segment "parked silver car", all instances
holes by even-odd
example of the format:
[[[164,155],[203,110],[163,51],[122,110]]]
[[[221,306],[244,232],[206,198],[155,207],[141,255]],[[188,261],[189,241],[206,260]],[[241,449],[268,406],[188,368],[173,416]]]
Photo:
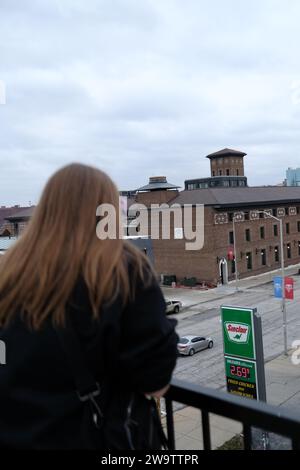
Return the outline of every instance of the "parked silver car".
[[[177,346],[179,354],[183,355],[187,355],[191,356],[195,353],[204,349],[211,348],[213,347],[213,341],[211,337],[195,336],[190,335],[181,337],[180,338]]]

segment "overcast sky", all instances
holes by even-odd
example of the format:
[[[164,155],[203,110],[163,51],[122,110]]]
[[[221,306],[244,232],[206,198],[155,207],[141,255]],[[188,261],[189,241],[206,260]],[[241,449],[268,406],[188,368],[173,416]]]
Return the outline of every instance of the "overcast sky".
[[[42,188],[49,175],[59,167],[71,161],[79,161],[96,165],[109,173],[121,189],[132,189],[146,184],[149,176],[166,175],[169,181],[183,186],[184,179],[209,176],[209,161],[204,158],[207,154],[225,147],[246,151],[245,166],[250,185],[276,184],[284,180],[286,168],[300,166],[300,1],[294,0],[128,0],[0,0],[0,77],[6,88],[6,104],[0,105],[0,205],[36,203]]]

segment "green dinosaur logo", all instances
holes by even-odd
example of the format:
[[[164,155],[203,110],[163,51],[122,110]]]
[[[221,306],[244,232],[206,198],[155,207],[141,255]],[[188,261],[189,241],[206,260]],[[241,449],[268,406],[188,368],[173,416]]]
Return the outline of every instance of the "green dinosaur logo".
[[[242,335],[243,334],[236,334],[234,337],[234,339],[239,340],[241,339]]]

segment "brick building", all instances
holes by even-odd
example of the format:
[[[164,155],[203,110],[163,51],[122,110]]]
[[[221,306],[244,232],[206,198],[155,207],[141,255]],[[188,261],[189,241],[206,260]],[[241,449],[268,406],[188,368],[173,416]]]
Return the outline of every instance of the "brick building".
[[[33,209],[30,207],[20,207],[19,204],[11,207],[1,206],[0,209],[0,237],[13,237],[15,234],[16,228],[14,225],[13,221],[18,219],[14,219],[14,216],[17,216],[19,214],[26,214]],[[26,220],[30,220],[27,217]]]
[[[211,154],[206,157],[210,160],[211,176],[208,178],[199,178],[185,181],[185,189],[189,190],[196,189],[205,189],[211,187],[243,187],[247,186],[247,179],[244,173],[244,158],[246,153],[226,148],[220,151]]]
[[[195,206],[197,204],[204,204],[204,247],[197,251],[186,251],[184,239],[174,239],[174,221],[171,222],[171,240],[152,240],[155,260],[155,266],[158,273],[176,275],[177,279],[196,277],[199,282],[215,283],[234,278],[236,260],[232,259],[234,239],[233,219],[235,222],[237,265],[240,278],[258,274],[280,267],[280,242],[279,223],[259,211],[266,211],[283,220],[285,265],[300,263],[300,187],[248,187],[245,181],[243,160],[245,153],[226,149],[208,156],[211,162],[211,175],[208,185],[195,189],[204,179],[200,178],[193,183],[189,180],[185,182],[185,190],[179,192],[177,186],[159,187],[153,188],[150,181],[148,185],[138,189],[133,202],[143,203],[149,208],[152,203],[164,203]]]
[[[10,236],[17,237],[22,234],[22,232],[25,228],[29,221],[33,213],[35,206],[19,208],[11,214],[5,217],[5,225],[6,229],[9,233]]]
[[[151,213],[151,204],[188,205],[194,208],[197,204],[204,205],[204,245],[201,250],[189,251],[185,249],[185,239],[179,239],[174,236],[175,231],[174,220],[171,218],[171,238],[167,240],[161,239],[152,239],[152,246],[156,269],[159,274],[175,275],[178,280],[195,277],[200,282],[216,284],[221,280],[234,279],[236,263],[240,278],[262,273],[280,267],[280,242],[279,223],[265,215],[262,211],[266,211],[283,221],[285,265],[300,263],[300,187],[275,186],[255,187],[248,187],[244,169],[244,161],[245,153],[234,150],[225,149],[206,156],[210,160],[211,176],[207,178],[201,178],[185,181],[183,192],[177,185],[169,184],[165,176],[151,177],[148,184],[125,194],[129,196],[128,203],[129,207],[135,203],[143,203],[147,208],[148,218]],[[20,234],[33,213],[34,207],[30,207],[5,217],[12,236]],[[237,260],[232,259],[233,245],[233,223],[235,227]],[[136,233],[142,237],[144,233]]]

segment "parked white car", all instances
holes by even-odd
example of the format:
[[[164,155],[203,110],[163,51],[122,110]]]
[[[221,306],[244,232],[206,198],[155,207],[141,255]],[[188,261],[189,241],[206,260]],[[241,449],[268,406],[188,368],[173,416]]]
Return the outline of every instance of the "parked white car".
[[[166,312],[167,314],[178,313],[182,307],[182,303],[181,301],[173,300],[166,299]]]

